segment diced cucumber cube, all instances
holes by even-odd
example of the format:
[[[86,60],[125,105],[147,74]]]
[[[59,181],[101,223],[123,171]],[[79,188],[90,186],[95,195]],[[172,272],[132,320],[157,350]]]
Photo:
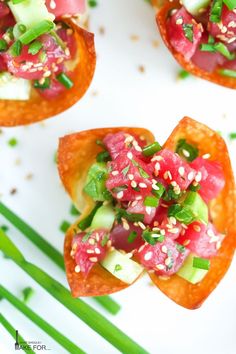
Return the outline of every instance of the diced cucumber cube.
[[[45,0],[25,0],[17,4],[13,4],[13,2],[9,0],[8,4],[15,18],[17,23],[21,23],[23,24],[28,28],[29,28],[44,20],[47,20],[54,21],[55,17],[53,14],[49,13],[45,4]]]
[[[94,217],[90,226],[91,229],[93,230],[101,228],[109,230],[111,230],[113,226],[113,224],[115,220],[115,213],[114,208],[110,205],[102,205],[97,211]]]
[[[182,0],[182,3],[183,5],[189,13],[195,16],[201,14],[202,9],[206,9],[210,3],[210,0]]]
[[[192,192],[192,191],[187,193],[183,203],[184,207],[186,207],[191,210],[196,220],[206,224],[208,223],[208,216],[209,210],[208,212],[208,207],[201,197],[197,192]]]
[[[92,198],[93,200],[98,201],[103,201],[107,198],[106,197],[107,190],[105,185],[108,173],[107,171],[106,164],[104,163],[94,163],[89,169],[84,189],[84,192]]]
[[[117,278],[126,283],[129,284],[133,283],[141,274],[143,272],[144,268],[136,262],[127,257],[128,256],[116,250],[114,250],[109,252],[105,258],[101,263],[102,266],[113,275]]]
[[[20,78],[17,78],[13,77],[10,73],[6,72],[0,74],[0,99],[4,100],[29,100],[30,96],[31,88],[31,81]]]
[[[197,284],[199,282],[204,278],[208,271],[209,270],[205,270],[193,267],[193,261],[194,257],[198,257],[194,254],[190,254],[186,259],[183,265],[179,270],[177,273],[177,275],[183,278],[193,284]]]

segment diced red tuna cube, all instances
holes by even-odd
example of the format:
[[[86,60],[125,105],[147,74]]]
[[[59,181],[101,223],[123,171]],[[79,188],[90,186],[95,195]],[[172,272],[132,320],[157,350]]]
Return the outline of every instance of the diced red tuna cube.
[[[144,216],[144,220],[143,220],[145,224],[151,224],[154,218],[156,213],[156,209],[155,207],[145,206],[143,201],[136,201],[138,200],[131,202],[128,208],[127,207],[127,212],[129,212],[135,214],[143,214]]]
[[[196,49],[199,44],[202,34],[202,25],[197,23],[193,17],[186,11],[184,7],[182,7],[173,14],[167,21],[167,31],[169,40],[173,48],[179,53],[183,55],[186,60],[190,60],[194,53],[195,53]]]
[[[141,235],[143,230],[139,227],[135,226],[131,223],[127,223],[126,225],[118,224],[113,228],[110,235],[110,239],[112,242],[112,246],[119,250],[123,250],[126,252],[130,252],[137,249],[143,244],[144,244],[144,241]],[[130,242],[128,242],[129,235],[133,232],[137,233],[137,235],[133,240],[133,242],[131,242],[131,237],[129,238]],[[127,230],[128,226],[130,228]]]
[[[191,223],[193,224],[188,225],[187,229],[183,229],[182,234],[177,240],[178,242],[186,247],[194,253],[200,257],[207,258],[211,257],[217,254],[219,248],[223,239],[223,235],[217,232],[213,224],[210,223],[207,225],[197,222]]]
[[[222,65],[226,62],[227,62],[226,58],[218,52],[214,52],[204,51],[200,50],[200,47],[198,46],[194,54],[191,59],[192,62],[199,68],[205,71],[209,72],[213,72],[216,68],[218,65]],[[203,44],[208,43],[208,35],[204,33],[201,40],[200,44]]]
[[[187,249],[182,250],[175,241],[169,238],[165,238],[164,242],[158,242],[153,246],[149,244],[145,244],[143,247],[142,245],[136,255],[142,265],[149,270],[153,270],[159,275],[169,276],[176,273],[180,268],[189,253]]]
[[[181,223],[177,221],[174,217],[169,217],[165,216],[162,222],[159,227],[161,229],[159,230],[164,230],[164,234],[166,238],[167,237],[173,239],[173,240],[178,238],[182,229],[182,227]]]
[[[37,89],[37,92],[43,97],[48,100],[54,99],[57,97],[66,90],[65,86],[61,84],[58,80],[52,79],[50,81],[50,87],[46,89]],[[69,76],[68,74],[67,72],[67,76]]]
[[[131,151],[134,155],[139,157],[141,158],[143,157],[142,152],[142,147],[144,147],[146,143],[146,141],[145,140],[141,140],[139,137],[125,133],[126,132],[117,132],[119,133],[111,134],[107,134],[103,140],[103,142],[106,148],[109,152],[112,159],[114,160],[121,152],[126,151],[126,152]]]
[[[5,3],[1,2],[0,3],[0,18],[2,18],[9,14],[10,13],[10,9],[9,8]]]
[[[70,58],[70,56],[66,55],[63,49],[58,45],[53,37],[49,35],[43,35],[36,40],[40,41],[43,45],[43,47],[37,54],[33,55],[28,53],[29,45],[23,46],[21,54],[17,57],[13,57],[9,51],[3,54],[4,58],[7,63],[9,72],[13,74],[18,77],[30,80],[38,80],[44,77],[45,73],[49,72],[50,76],[50,71],[58,73],[61,63],[65,60]]]
[[[211,200],[217,197],[217,196],[223,188],[225,184],[225,180],[222,168],[220,164],[216,161],[210,161],[201,157],[199,157],[191,163],[191,167],[198,171],[197,176],[196,174],[196,179],[199,183],[201,187],[199,193],[204,200],[207,203]]]
[[[0,72],[6,71],[7,70],[7,66],[5,62],[3,57],[2,57],[0,53]]]
[[[174,190],[177,194],[178,189],[182,190],[186,190],[195,178],[196,172],[189,164],[182,160],[180,156],[173,152],[166,149],[161,150],[161,151],[154,155],[149,166],[154,172],[155,176],[164,180],[168,183],[172,185]]]
[[[81,272],[87,275],[93,266],[97,263],[103,260],[106,254],[107,246],[102,246],[102,241],[107,234],[107,230],[100,229],[93,232],[87,237],[85,232],[80,233],[74,236],[72,244],[72,249],[71,254],[74,258],[77,265],[78,266],[76,270],[77,272]]]
[[[221,17],[221,22],[219,23],[212,23],[209,18],[208,26],[208,30],[211,35],[216,38],[220,39],[222,42],[231,43],[236,40],[236,14],[235,12],[228,9],[226,5],[223,5],[223,7]]]
[[[122,152],[114,161],[108,162],[108,166],[109,174],[106,184],[107,189],[112,193],[113,197],[121,201],[128,201],[141,200],[146,196],[151,194],[152,186],[152,179],[151,172],[146,164],[142,161],[133,155],[133,153],[129,151],[130,152]]]
[[[60,17],[64,15],[75,15],[82,14],[84,13],[86,8],[86,4],[85,0],[65,0],[67,1],[61,0],[46,0],[46,5],[48,9],[49,12],[55,14],[56,18]]]
[[[57,30],[57,33],[58,35],[66,45],[69,50],[71,59],[72,58],[75,58],[77,51],[77,42],[75,39],[74,34],[75,36],[73,29],[69,28],[66,28],[68,29],[62,27]]]

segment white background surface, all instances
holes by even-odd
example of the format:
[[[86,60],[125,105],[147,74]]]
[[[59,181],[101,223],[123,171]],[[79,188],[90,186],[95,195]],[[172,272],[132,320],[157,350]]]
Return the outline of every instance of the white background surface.
[[[62,220],[73,220],[69,213],[70,202],[60,184],[53,158],[59,137],[69,132],[96,127],[122,125],[143,126],[153,130],[159,141],[163,142],[180,118],[187,115],[199,120],[224,133],[226,137],[230,131],[236,131],[235,102],[235,91],[222,88],[195,78],[184,80],[176,80],[179,68],[162,44],[156,29],[153,12],[149,5],[142,0],[99,0],[99,6],[91,11],[91,30],[96,33],[96,44],[98,57],[96,75],[90,88],[83,100],[65,113],[46,122],[25,128],[4,129],[0,137],[0,190],[2,201],[35,227],[41,234],[61,251],[63,243],[63,235],[58,228]],[[107,316],[124,331],[146,348],[151,354],[234,354],[236,345],[236,263],[235,259],[228,273],[215,291],[199,310],[189,311],[174,304],[152,285],[147,277],[128,289],[114,295],[115,299],[122,305],[122,311],[115,317]],[[37,291],[30,302],[30,306],[82,348],[89,354],[114,354],[118,352],[58,303],[15,265],[0,256],[0,282],[18,296],[22,288],[30,285]],[[5,301],[0,303],[0,310],[24,336],[28,340],[36,340],[44,342],[51,350],[52,354],[67,353],[51,339]],[[27,258],[43,268],[66,285],[65,275],[25,238],[10,226],[10,236],[24,253]],[[13,341],[0,326],[0,353],[14,353]],[[11,148],[7,143],[11,137],[16,137],[19,143],[17,147]],[[229,145],[231,156],[235,161],[236,142],[230,142]],[[18,188],[15,195],[10,194],[11,188]],[[98,29],[102,26],[106,30],[103,36]],[[141,64],[146,71],[142,74],[138,69]],[[130,40],[132,35],[139,36],[137,41]],[[34,175],[30,181],[25,178],[30,173]],[[159,43],[158,49],[153,44],[157,39]],[[0,219],[1,224],[7,224],[4,219]],[[85,300],[95,306],[93,300]]]

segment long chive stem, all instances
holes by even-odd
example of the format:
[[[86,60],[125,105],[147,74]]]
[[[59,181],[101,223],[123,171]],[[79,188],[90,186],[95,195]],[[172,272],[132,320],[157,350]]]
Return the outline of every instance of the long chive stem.
[[[61,284],[37,266],[27,261],[19,250],[3,231],[0,229],[0,249],[6,256],[10,258],[23,270],[57,300],[91,328],[124,354],[147,354],[148,352],[119,329],[99,313],[79,298],[76,299],[72,298],[70,292]]]
[[[0,313],[0,322],[3,326],[14,339],[15,339],[16,333],[16,331],[9,321]],[[18,333],[19,344],[17,342],[15,345],[17,350],[17,343],[19,346],[20,344],[21,343],[25,343],[25,340]],[[28,348],[27,347],[27,351],[26,349],[22,349],[26,352],[24,353],[32,354],[36,354],[32,349]]]
[[[21,312],[33,322],[40,328],[50,336],[58,343],[70,353],[73,354],[85,354],[85,352],[72,342],[66,337],[58,331],[32,310],[20,300],[11,293],[5,288],[1,285],[0,286],[0,295],[13,305],[13,306]]]
[[[59,267],[64,271],[65,270],[63,257],[62,254],[47,241],[35,230],[7,207],[0,201],[0,214],[2,215],[23,234],[29,240],[35,245],[55,263]],[[109,313],[113,314],[117,314],[120,309],[120,305],[109,296],[104,296],[100,297],[93,297],[93,299],[106,309]]]

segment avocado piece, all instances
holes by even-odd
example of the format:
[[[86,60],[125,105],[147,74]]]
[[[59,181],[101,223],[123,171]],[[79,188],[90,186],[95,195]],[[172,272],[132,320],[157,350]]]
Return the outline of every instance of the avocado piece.
[[[205,224],[208,224],[208,207],[201,197],[197,192],[196,192],[191,191],[186,193],[186,196],[183,202],[183,206],[188,208],[192,213],[195,218],[195,220],[199,221]]]
[[[2,72],[4,73],[0,73],[0,99],[7,100],[29,100],[30,96],[31,88],[31,81],[20,78],[17,78],[7,72]]]
[[[100,162],[102,163],[94,163],[89,169],[84,190],[85,193],[90,196],[93,200],[98,201],[103,201],[107,199],[109,199],[109,195],[105,185],[108,174],[106,166],[106,163]]]
[[[115,219],[115,212],[112,206],[110,205],[103,205],[97,210],[94,216],[91,224],[90,227],[92,230],[97,229],[103,228],[104,229],[111,230],[113,226]]]
[[[204,278],[208,271],[209,270],[205,270],[193,267],[193,261],[194,257],[198,257],[195,254],[191,253],[186,259],[183,265],[179,270],[177,273],[177,275],[183,278],[193,284],[196,284],[200,282]]]
[[[209,5],[210,4],[210,0],[182,0],[182,3],[184,7],[185,7],[188,12],[194,16],[200,15],[202,10],[202,9],[206,9]]]
[[[19,23],[24,24],[27,28],[31,28],[32,27],[38,23],[44,20],[54,21],[55,17],[53,14],[49,13],[45,4],[45,0],[25,0],[21,2],[14,5],[12,1],[7,2],[14,16],[17,23]]]
[[[120,252],[116,250],[115,250],[108,252],[108,253],[105,258],[101,263],[102,266],[114,276],[119,279],[125,283],[130,284],[134,282],[141,274],[143,272],[144,268],[136,262],[129,258],[128,257],[127,255]]]

